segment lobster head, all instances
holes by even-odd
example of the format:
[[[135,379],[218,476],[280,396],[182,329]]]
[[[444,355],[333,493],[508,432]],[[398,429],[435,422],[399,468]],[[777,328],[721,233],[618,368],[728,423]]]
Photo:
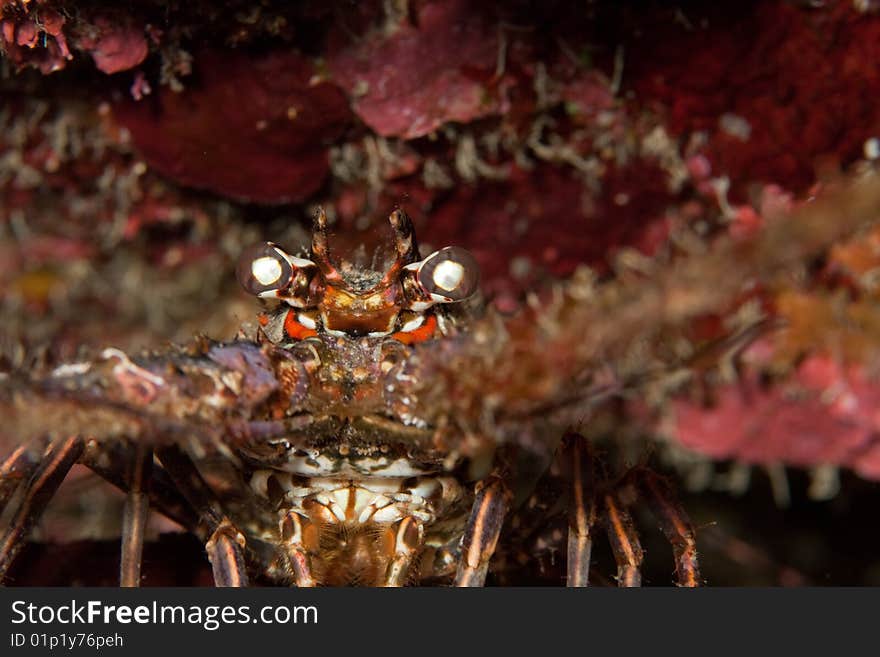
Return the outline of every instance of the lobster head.
[[[286,335],[293,340],[319,334],[380,337],[391,336],[405,343],[419,342],[433,337],[438,323],[433,308],[438,304],[454,304],[472,297],[479,287],[479,268],[473,256],[464,249],[452,246],[441,249],[421,259],[411,220],[402,210],[392,211],[389,220],[393,233],[395,256],[391,265],[382,273],[343,263],[337,266],[330,257],[326,212],[320,209],[315,219],[309,258],[292,256],[274,243],[268,242],[252,246],[243,252],[237,270],[237,278],[246,291],[258,297],[282,300],[292,307],[283,319]]]

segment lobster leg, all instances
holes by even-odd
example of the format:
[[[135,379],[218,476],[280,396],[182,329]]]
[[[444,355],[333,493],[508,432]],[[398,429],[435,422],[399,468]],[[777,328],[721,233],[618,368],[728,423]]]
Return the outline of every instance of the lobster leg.
[[[676,498],[671,488],[664,478],[645,468],[641,468],[632,472],[631,476],[646,499],[664,534],[672,546],[675,562],[677,585],[684,587],[695,587],[700,585],[700,578],[694,529],[684,509]]]
[[[454,582],[456,587],[478,587],[484,584],[488,569],[488,563],[494,552],[511,497],[510,491],[500,476],[494,474],[477,484],[476,497],[466,527],[461,548],[461,556]]]
[[[293,573],[294,582],[297,587],[314,587],[317,583],[313,575],[309,556],[304,543],[303,530],[303,518],[298,514],[292,511],[287,511],[281,521],[280,526],[282,540],[290,567]],[[305,520],[306,524],[311,521]]]
[[[24,497],[8,528],[0,539],[0,582],[3,579],[11,564],[23,545],[25,539],[32,526],[38,521],[46,507],[71,468],[83,452],[83,441],[76,436],[54,442],[49,448],[28,482]]]
[[[206,540],[199,527],[199,519],[190,507],[188,502],[181,496],[165,470],[157,465],[153,464],[147,493],[150,506],[178,524]],[[124,476],[134,457],[130,452],[130,443],[122,443],[118,445],[102,445],[99,449],[93,444],[87,445],[85,452],[80,462],[110,484],[127,494],[131,487],[131,481]]]
[[[123,519],[120,567],[120,587],[138,587],[140,583],[142,556],[146,523],[149,512],[149,481],[152,469],[152,449],[139,442],[134,449],[128,480],[130,483],[126,499]]]
[[[567,555],[567,571],[566,584],[570,587],[586,587],[588,583],[592,544],[592,530],[597,516],[595,467],[593,454],[588,441],[578,433],[569,433],[563,439],[561,455],[566,466],[569,491]]]
[[[206,543],[206,550],[211,561],[216,585],[222,587],[245,587],[249,585],[245,566],[243,549],[244,537],[222,511],[220,504],[188,455],[179,446],[168,446],[157,449],[157,455],[177,487],[198,515],[209,537]]]
[[[635,526],[629,512],[616,494],[609,492],[603,497],[605,522],[609,539],[618,567],[617,582],[620,587],[636,587],[641,585],[641,574],[640,569],[643,559],[643,553]]]
[[[23,481],[29,480],[40,463],[42,459],[36,456],[34,446],[22,445],[15,450],[0,466],[0,514],[4,510],[15,492]],[[46,447],[40,449],[44,451]]]
[[[415,519],[411,517],[406,517],[399,522],[395,531],[394,552],[386,571],[383,586],[390,587],[399,587],[404,585],[410,570],[422,546],[423,540],[423,530],[421,524]]]
[[[229,519],[224,517],[213,532],[211,537],[206,544],[206,550],[212,566],[214,579],[216,587],[248,587],[248,580],[243,551],[245,540],[244,535],[236,529]]]
[[[598,463],[588,441],[577,432],[569,432],[563,438],[553,467],[539,482],[540,494],[528,500],[524,509],[531,516],[544,514],[552,520],[543,526],[530,522],[521,509],[510,524],[520,529],[518,542],[523,545],[507,565],[517,568],[546,552],[552,556],[552,548],[559,545],[565,535],[558,517],[551,513],[553,508],[540,500],[555,496],[557,500],[567,499],[568,530],[566,584],[573,587],[588,585],[590,559],[597,518],[601,516],[618,567],[617,582],[620,587],[640,586],[643,554],[635,524],[629,510],[635,500],[644,498],[672,547],[675,559],[677,585],[684,587],[700,586],[700,579],[694,529],[666,479],[645,467],[637,467],[626,473],[617,483],[611,484],[598,477]]]

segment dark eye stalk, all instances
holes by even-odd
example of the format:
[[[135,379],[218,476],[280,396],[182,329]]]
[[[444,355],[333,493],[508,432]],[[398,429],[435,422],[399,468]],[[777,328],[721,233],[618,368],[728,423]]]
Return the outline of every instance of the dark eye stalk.
[[[308,297],[310,281],[317,271],[317,266],[310,260],[289,255],[274,243],[266,242],[249,247],[241,254],[236,271],[237,278],[242,287],[249,293],[262,298],[277,298],[285,300],[290,304],[297,307],[306,307],[309,302]]]
[[[463,248],[451,246],[435,252],[420,262],[409,265],[405,268],[415,272],[419,290],[433,303],[452,303],[465,300],[472,296],[478,289],[480,275],[478,264],[472,255]]]

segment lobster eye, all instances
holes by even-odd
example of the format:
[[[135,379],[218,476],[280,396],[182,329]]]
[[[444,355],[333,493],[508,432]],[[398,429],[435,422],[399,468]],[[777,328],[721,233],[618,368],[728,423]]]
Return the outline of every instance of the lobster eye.
[[[473,256],[467,251],[459,247],[447,247],[428,256],[422,263],[418,270],[418,280],[420,285],[426,293],[430,295],[433,301],[441,303],[455,302],[465,300],[476,292],[479,282],[479,268]]]
[[[267,242],[250,247],[243,252],[240,258],[236,272],[238,281],[247,292],[261,297],[264,293],[282,289],[290,285],[294,275],[294,270],[284,252],[273,243]]]

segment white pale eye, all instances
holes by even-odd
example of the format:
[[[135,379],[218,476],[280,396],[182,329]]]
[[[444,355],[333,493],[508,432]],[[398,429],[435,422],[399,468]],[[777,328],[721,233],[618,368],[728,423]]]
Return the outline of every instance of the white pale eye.
[[[464,277],[465,271],[461,264],[451,260],[447,260],[438,264],[433,272],[432,278],[435,285],[442,290],[452,291],[458,288]]]
[[[268,256],[264,256],[256,259],[252,262],[251,271],[254,278],[263,286],[271,285],[279,280],[282,274],[282,268],[277,259]]]

